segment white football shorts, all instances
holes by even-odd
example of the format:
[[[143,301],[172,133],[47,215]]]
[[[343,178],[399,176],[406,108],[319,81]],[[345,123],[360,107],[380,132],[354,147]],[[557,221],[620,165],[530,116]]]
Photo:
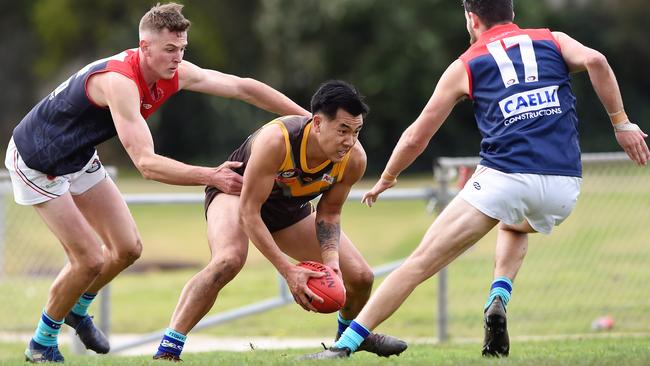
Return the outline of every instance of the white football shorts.
[[[569,215],[575,206],[580,192],[581,178],[566,176],[513,173],[506,173],[480,165],[459,194],[461,198],[486,215],[509,225],[515,225],[527,220],[533,229],[540,233],[549,234],[553,227],[563,222]]]
[[[58,197],[64,194],[68,191],[73,195],[80,195],[100,182],[108,176],[96,152],[88,162],[80,171],[60,176],[54,177],[30,168],[25,164],[17,150],[12,137],[9,143],[6,154],[5,165],[10,174],[14,195],[15,202],[21,205],[35,205]]]

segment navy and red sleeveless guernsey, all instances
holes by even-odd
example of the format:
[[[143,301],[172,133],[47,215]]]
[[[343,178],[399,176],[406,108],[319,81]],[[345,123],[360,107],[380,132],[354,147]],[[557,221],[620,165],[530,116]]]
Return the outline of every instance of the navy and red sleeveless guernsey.
[[[138,87],[141,101],[140,114],[146,119],[167,99],[178,90],[178,71],[171,79],[158,81],[152,91],[147,85],[140,71],[138,49],[131,49],[114,56],[96,61],[86,66],[72,76],[36,105],[23,119],[13,131],[14,142],[21,157],[28,167],[53,176],[60,176],[81,170],[94,154],[95,146],[117,135],[109,109],[98,106],[89,98],[86,88],[89,77],[96,74],[106,72],[117,72],[135,81]]]
[[[516,24],[496,25],[481,35],[478,40],[459,58],[465,65],[469,79],[470,97],[473,101],[476,120],[482,136],[481,149],[482,165],[507,173],[522,173],[581,177],[580,152],[577,129],[578,122],[575,109],[575,97],[572,93],[568,68],[562,56],[560,46],[548,29],[520,29]]]

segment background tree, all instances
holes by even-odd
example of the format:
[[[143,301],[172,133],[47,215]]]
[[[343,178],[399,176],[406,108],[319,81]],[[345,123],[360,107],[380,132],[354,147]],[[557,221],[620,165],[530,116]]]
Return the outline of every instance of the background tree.
[[[369,156],[369,174],[377,173],[385,163],[402,130],[415,119],[430,96],[437,80],[448,64],[467,48],[468,40],[460,1],[438,0],[327,0],[288,0],[206,1],[187,1],[184,13],[192,22],[186,59],[205,67],[261,80],[279,89],[305,107],[317,86],[325,80],[337,78],[347,80],[359,88],[372,109],[361,137]],[[0,153],[4,153],[12,129],[34,104],[70,75],[88,62],[137,46],[137,28],[140,17],[152,5],[152,1],[76,0],[35,0],[6,3],[0,16],[1,82]],[[644,66],[650,58],[646,27],[650,20],[645,0],[519,1],[515,0],[516,21],[523,27],[546,27],[567,32],[587,45],[604,51],[618,76],[629,115],[648,130],[650,70]],[[158,152],[185,161],[210,165],[217,165],[251,132],[274,116],[242,103],[182,91],[149,120]],[[436,156],[477,155],[480,137],[476,128],[470,101],[458,106],[427,150],[410,171],[430,171],[431,159]],[[611,151],[618,150],[606,117],[585,73],[574,77],[574,90],[577,95],[583,151]],[[100,148],[105,163],[130,166],[123,150],[116,140]]]

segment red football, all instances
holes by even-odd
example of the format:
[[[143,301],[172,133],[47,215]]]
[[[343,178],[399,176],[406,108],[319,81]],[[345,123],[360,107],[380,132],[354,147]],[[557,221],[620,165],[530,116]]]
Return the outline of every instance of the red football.
[[[311,300],[311,305],[315,307],[319,313],[331,313],[340,310],[344,304],[346,299],[345,287],[341,279],[330,267],[320,263],[312,261],[305,261],[297,264],[297,265],[310,270],[320,272],[325,272],[324,276],[317,278],[313,277],[308,280],[307,285],[313,292],[324,300],[322,304],[316,300]]]

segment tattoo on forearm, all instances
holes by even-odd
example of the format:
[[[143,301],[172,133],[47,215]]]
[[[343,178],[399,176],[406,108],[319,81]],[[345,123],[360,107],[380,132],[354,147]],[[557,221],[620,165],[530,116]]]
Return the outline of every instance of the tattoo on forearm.
[[[321,250],[337,250],[340,238],[340,223],[329,223],[322,220],[316,223],[316,228],[317,238],[321,247]]]

